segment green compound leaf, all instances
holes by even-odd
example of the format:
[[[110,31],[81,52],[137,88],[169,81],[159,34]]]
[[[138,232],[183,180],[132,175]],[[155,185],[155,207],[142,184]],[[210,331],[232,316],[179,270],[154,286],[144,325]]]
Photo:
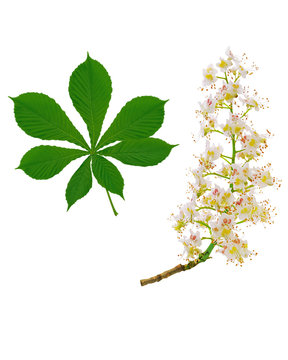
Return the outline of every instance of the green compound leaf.
[[[86,150],[71,149],[53,146],[42,145],[31,149],[23,157],[18,168],[34,179],[48,179],[59,173],[68,164],[73,160],[86,155],[87,157],[71,178],[66,189],[66,198],[69,208],[88,193],[92,186],[92,172],[100,185],[106,189],[109,201],[115,215],[117,214],[111,198],[110,193],[119,194],[124,200],[123,193],[124,181],[117,167],[101,155],[110,156],[128,165],[147,166],[156,165],[167,157],[173,147],[162,140],[150,138],[162,125],[164,117],[164,107],[166,102],[156,97],[150,96],[137,97],[126,103],[103,136],[99,139],[104,119],[110,102],[112,90],[111,80],[105,68],[97,61],[93,59],[87,54],[87,59],[73,71],[69,83],[69,94],[74,106],[86,124],[90,136],[91,148],[80,133],[75,127],[62,109],[53,99],[43,93],[25,93],[13,98],[15,118],[20,128],[29,135],[44,140],[55,140],[68,141]],[[105,147],[116,142],[114,146]]]
[[[87,58],[85,62],[81,64],[75,69],[70,78],[69,87],[69,93],[74,106],[86,123],[90,137],[91,142],[91,146],[93,149],[99,137],[106,112],[108,108],[111,96],[112,90],[111,80],[105,68],[100,63],[92,59],[87,53]]]
[[[164,117],[164,106],[167,101],[160,100],[159,98],[150,96],[143,96],[141,97],[137,97],[126,103],[126,104],[118,114],[113,122],[100,140],[97,149],[116,141],[136,139],[146,138],[152,136],[162,125]]]
[[[22,169],[26,174],[35,179],[48,179],[54,176],[63,170],[63,168],[69,164],[73,160],[88,154],[86,151],[75,149],[71,149],[53,146],[46,146],[42,145],[42,146],[35,147],[28,151],[22,158],[18,169]]]
[[[100,185],[104,187],[108,191],[120,195],[124,200],[123,194],[124,180],[121,174],[115,165],[103,157],[95,154],[92,158],[92,171],[96,179]]]
[[[120,161],[125,164],[139,166],[152,166],[156,165],[164,160],[170,153],[171,149],[178,145],[171,145],[162,140],[154,138],[149,138],[147,139],[131,140],[123,141],[119,143],[114,146],[109,147],[99,151],[99,154],[112,157]]]
[[[16,121],[21,129],[29,135],[38,138],[45,140],[65,140],[89,150],[89,147],[83,137],[74,126],[60,106],[51,98],[45,94],[37,93],[24,93],[15,98],[11,98],[14,103],[14,110]]]
[[[66,193],[66,198],[68,205],[68,211],[72,205],[77,201],[83,197],[88,193],[92,186],[92,182],[91,163],[91,157],[88,157],[81,165],[73,175],[70,180],[67,186]]]

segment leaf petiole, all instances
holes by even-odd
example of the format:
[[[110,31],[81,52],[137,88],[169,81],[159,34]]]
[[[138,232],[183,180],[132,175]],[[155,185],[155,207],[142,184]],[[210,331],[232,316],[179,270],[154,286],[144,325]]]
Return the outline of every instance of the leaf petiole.
[[[114,215],[117,216],[118,214],[113,204],[110,194],[107,189],[106,190],[110,204],[112,208]]]

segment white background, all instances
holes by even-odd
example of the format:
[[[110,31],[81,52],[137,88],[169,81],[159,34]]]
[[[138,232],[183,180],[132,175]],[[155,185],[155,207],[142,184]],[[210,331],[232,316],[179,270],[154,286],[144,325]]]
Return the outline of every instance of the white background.
[[[0,306],[0,360],[148,359],[236,359],[287,358],[287,179],[287,12],[284,8],[285,1],[86,1],[11,1],[2,4],[0,25],[1,41],[0,75],[1,173]],[[219,255],[186,273],[178,274],[157,284],[140,287],[139,279],[152,276],[178,264],[180,248],[168,217],[185,198],[186,169],[195,163],[193,153],[198,154],[204,149],[191,141],[191,133],[197,134],[200,126],[194,115],[201,94],[196,90],[202,83],[202,68],[211,63],[216,63],[228,45],[238,54],[246,53],[261,67],[252,82],[262,95],[270,98],[271,108],[255,115],[256,129],[268,128],[275,134],[267,154],[267,160],[272,162],[275,176],[283,179],[282,190],[266,192],[279,211],[274,226],[250,228],[245,234],[250,246],[260,254],[241,268],[226,264],[225,258]],[[112,78],[113,92],[104,128],[108,126],[125,102],[138,95],[153,95],[167,100],[165,122],[157,136],[171,143],[179,143],[166,161],[156,167],[140,168],[119,164],[125,183],[125,202],[113,195],[119,216],[114,217],[104,191],[96,182],[88,195],[66,212],[65,187],[82,160],[72,162],[62,173],[47,181],[35,181],[16,169],[24,152],[43,141],[28,136],[17,126],[13,113],[13,103],[8,97],[30,91],[43,92],[56,99],[88,141],[85,125],[73,107],[67,91],[69,78],[75,67],[85,60],[87,51],[105,66]]]

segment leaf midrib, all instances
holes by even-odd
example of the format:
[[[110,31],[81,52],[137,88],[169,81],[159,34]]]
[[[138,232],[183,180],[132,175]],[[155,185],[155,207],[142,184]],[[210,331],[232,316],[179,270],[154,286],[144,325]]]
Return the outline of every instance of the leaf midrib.
[[[91,82],[91,71],[90,62],[89,60],[88,71],[89,75],[88,78],[88,93],[89,91],[88,97],[88,101],[90,101],[90,105],[91,121],[92,119],[91,124],[92,125],[91,128],[92,133],[91,136],[91,148],[93,148],[95,144],[95,131],[94,120],[95,120],[92,108],[92,99]]]

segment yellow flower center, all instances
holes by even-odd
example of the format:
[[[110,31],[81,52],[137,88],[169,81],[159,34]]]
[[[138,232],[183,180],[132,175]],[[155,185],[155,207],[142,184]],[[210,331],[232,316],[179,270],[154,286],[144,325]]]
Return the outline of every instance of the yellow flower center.
[[[242,182],[243,181],[239,178],[236,178],[235,181],[235,185],[240,185]]]
[[[221,233],[222,237],[228,237],[231,232],[232,231],[228,228],[223,228],[222,232]]]
[[[240,126],[236,126],[235,129],[235,133],[237,134],[241,131],[241,127]]]
[[[247,207],[245,207],[241,209],[241,213],[243,214],[247,214],[249,211]]]
[[[219,67],[222,68],[226,68],[228,64],[226,63],[228,62],[226,62],[222,59],[220,63],[219,62]]]
[[[226,93],[225,96],[225,100],[229,100],[228,101],[233,99],[235,96],[234,95],[230,93]]]
[[[249,143],[250,146],[255,147],[256,143],[256,140],[252,138]]]
[[[213,75],[211,74],[206,74],[205,76],[209,81],[213,81]]]
[[[223,128],[224,132],[225,131],[229,130],[229,127],[227,123]]]
[[[232,254],[234,254],[238,252],[237,248],[234,246],[233,246],[231,250],[229,252]]]

